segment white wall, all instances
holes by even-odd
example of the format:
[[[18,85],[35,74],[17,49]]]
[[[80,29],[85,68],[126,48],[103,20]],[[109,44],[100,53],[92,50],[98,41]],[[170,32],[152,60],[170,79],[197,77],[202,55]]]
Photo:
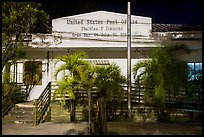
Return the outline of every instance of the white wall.
[[[54,65],[54,60],[52,61],[50,61],[49,66],[49,74],[45,73],[42,80],[42,85],[38,85],[34,87],[31,93],[30,92],[29,100],[32,100],[37,99],[42,92],[45,88],[46,87],[48,82],[51,81],[55,81],[54,76],[54,74],[58,67],[64,63],[62,62],[58,62],[57,65]],[[110,63],[115,63],[120,66],[122,75],[127,76],[127,59],[123,58],[125,59],[105,59],[105,60],[109,60]],[[146,59],[132,59],[131,62],[131,68],[137,63],[141,61],[143,61]],[[62,72],[60,72],[57,77],[59,81],[59,79],[65,74]],[[102,60],[104,59],[89,59],[92,60]],[[132,84],[134,81],[133,75],[132,74]],[[46,69],[46,65],[43,65],[43,69]],[[45,63],[46,61],[47,60],[42,61]],[[139,70],[140,72],[143,70]],[[68,73],[67,71],[66,73]]]
[[[42,85],[38,85],[34,86],[34,88],[32,89],[28,98],[28,100],[33,100],[38,98],[45,88],[49,82],[51,78],[50,75],[51,77],[51,72],[52,68],[51,70],[52,65],[51,67],[52,62],[49,62],[49,70],[47,73],[47,60],[45,59],[43,60],[42,61],[43,65],[42,66],[42,71],[46,71],[41,73],[43,73],[42,76]]]

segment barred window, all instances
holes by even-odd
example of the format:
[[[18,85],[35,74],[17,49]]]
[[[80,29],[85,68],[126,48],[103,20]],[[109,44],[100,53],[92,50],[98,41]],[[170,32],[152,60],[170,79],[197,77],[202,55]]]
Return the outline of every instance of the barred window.
[[[13,83],[23,83],[23,62],[14,62],[16,63],[12,63],[10,69],[10,82]]]
[[[200,77],[202,77],[202,63],[187,63],[188,67],[189,67],[188,80],[194,80]]]

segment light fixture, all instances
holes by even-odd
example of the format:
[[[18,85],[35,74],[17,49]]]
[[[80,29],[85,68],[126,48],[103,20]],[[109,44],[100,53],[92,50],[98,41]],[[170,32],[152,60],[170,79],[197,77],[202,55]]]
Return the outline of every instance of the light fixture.
[[[136,49],[135,52],[136,53],[139,55],[139,49]]]
[[[69,56],[70,51],[71,50],[67,49],[67,53]]]

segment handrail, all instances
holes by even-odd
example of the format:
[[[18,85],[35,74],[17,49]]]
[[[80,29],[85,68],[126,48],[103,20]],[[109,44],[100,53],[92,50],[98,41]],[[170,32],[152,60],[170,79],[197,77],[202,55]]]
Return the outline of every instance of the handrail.
[[[38,99],[35,99],[35,103],[34,118],[34,126],[38,125],[43,119],[43,117],[45,114],[45,113],[48,109],[50,105],[51,99],[51,82],[49,82],[42,93],[41,94]]]
[[[171,107],[175,107],[175,105],[178,105],[183,106],[184,104],[193,106],[200,109],[201,107],[202,96],[198,95],[194,96],[194,100],[193,98],[187,101],[186,100],[186,96],[184,91],[180,91],[178,95],[179,96],[174,97],[172,93],[166,93],[165,98],[166,100],[165,104],[171,106]],[[131,91],[131,102],[134,103],[144,103],[144,94],[145,90],[143,85],[136,85],[133,83],[132,82]],[[127,85],[124,85],[120,87],[123,87],[124,89],[124,101],[127,101]],[[93,88],[91,91],[93,97],[93,99],[96,94],[95,90]],[[68,93],[65,97],[65,99],[69,100],[69,96]],[[59,100],[61,99],[61,96],[57,96],[56,99]],[[75,95],[76,94],[81,94],[83,93],[78,93],[76,89]],[[82,97],[88,96],[87,95],[87,94],[83,94]],[[56,86],[60,86],[57,84],[53,85]],[[149,90],[154,90],[151,88],[149,88]],[[81,92],[84,89],[80,89]]]
[[[16,84],[10,83],[1,83],[4,84],[11,84],[12,86],[9,91],[4,94],[2,94],[2,100],[9,96],[10,93],[12,93],[12,90],[15,85]]]
[[[5,114],[9,111],[11,107],[19,101],[19,96],[16,95],[16,92],[13,91],[13,88],[18,85],[12,84],[11,83],[12,86],[8,92],[4,94],[3,93],[2,100],[2,116],[4,117]]]

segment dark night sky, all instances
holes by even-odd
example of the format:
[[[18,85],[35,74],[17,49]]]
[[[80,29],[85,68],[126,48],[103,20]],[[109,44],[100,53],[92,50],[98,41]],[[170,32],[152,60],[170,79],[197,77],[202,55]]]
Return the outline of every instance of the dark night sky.
[[[200,0],[145,0],[132,0],[131,3],[131,14],[140,16],[151,17],[153,23],[177,24],[198,25],[202,25],[203,22],[202,17],[202,1]],[[83,1],[74,0],[70,1],[50,1],[42,2],[42,7],[45,11],[47,13],[50,15],[51,19],[56,18],[73,15],[91,12],[101,10],[113,12],[123,13],[127,14],[127,1],[123,0],[117,0],[89,1]]]

